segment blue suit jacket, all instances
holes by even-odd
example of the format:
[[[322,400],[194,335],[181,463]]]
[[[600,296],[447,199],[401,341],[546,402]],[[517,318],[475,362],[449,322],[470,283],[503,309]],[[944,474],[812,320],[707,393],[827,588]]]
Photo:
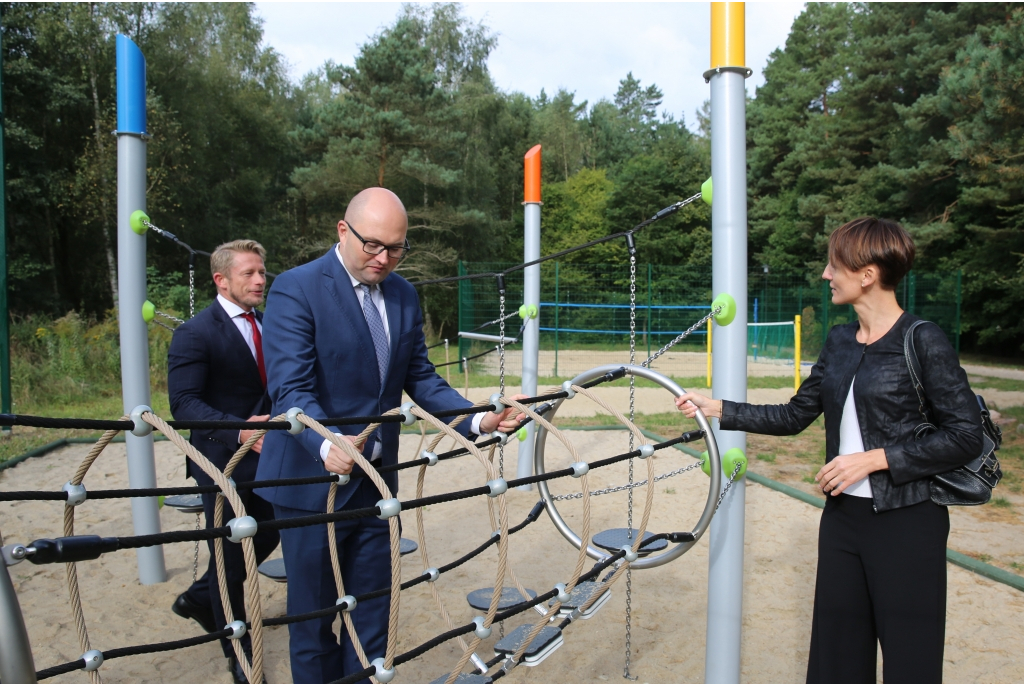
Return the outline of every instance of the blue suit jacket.
[[[437,374],[428,358],[418,297],[413,285],[392,272],[382,284],[390,337],[390,362],[382,388],[374,345],[354,288],[333,247],[323,257],[283,273],[275,279],[267,301],[263,339],[269,391],[275,416],[297,406],[312,418],[378,415],[401,404],[403,389],[420,406],[430,412],[472,406]],[[296,436],[283,431],[272,431],[266,436],[257,479],[308,477],[327,474],[319,453],[324,438],[308,428]],[[276,504],[313,512],[325,510],[328,484],[259,489],[259,495]],[[382,464],[396,464],[400,426],[396,423],[384,424],[382,435]],[[360,479],[356,479],[340,488],[335,501],[338,509],[347,502]],[[331,427],[332,432],[357,435],[366,425]],[[398,492],[397,472],[383,474],[392,492]],[[369,438],[362,454],[372,455],[374,439]],[[465,419],[457,429],[468,435],[470,421]]]
[[[168,354],[168,392],[172,414],[176,420],[245,420],[251,416],[269,413],[270,402],[261,380],[256,362],[241,333],[218,302],[214,302],[194,318],[180,325],[174,332]],[[238,429],[191,430],[190,443],[222,470],[238,448]],[[251,452],[242,459],[232,477],[238,482],[255,479],[260,454]],[[201,485],[213,484],[202,470],[189,463],[188,473]],[[257,311],[255,316],[262,321],[262,315]]]

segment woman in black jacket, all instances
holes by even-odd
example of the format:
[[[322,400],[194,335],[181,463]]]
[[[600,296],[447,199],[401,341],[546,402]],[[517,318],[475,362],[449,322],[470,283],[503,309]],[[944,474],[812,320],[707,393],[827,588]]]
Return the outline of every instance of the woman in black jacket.
[[[832,328],[811,374],[787,405],[751,405],[686,393],[675,402],[691,418],[699,407],[708,417],[720,419],[720,428],[774,435],[797,435],[824,412],[826,431],[826,463],[814,478],[827,498],[819,529],[819,551],[807,682],[875,682],[877,643],[882,645],[884,682],[942,682],[946,595],[946,543],[950,527],[947,509],[930,501],[929,476],[959,467],[979,455],[983,438],[979,408],[957,356],[942,331],[935,325],[920,326],[914,336],[923,367],[922,380],[936,431],[916,441],[914,429],[923,422],[903,351],[904,333],[918,318],[901,310],[894,289],[910,269],[916,252],[910,235],[896,222],[863,217],[843,225],[829,237],[829,263],[821,276],[830,282],[833,304],[852,304],[858,321]]]

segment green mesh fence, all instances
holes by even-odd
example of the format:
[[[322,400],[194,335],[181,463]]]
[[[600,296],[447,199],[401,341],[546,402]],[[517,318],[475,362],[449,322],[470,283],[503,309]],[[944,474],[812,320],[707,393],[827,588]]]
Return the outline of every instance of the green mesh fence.
[[[601,265],[546,262],[541,265],[540,344],[539,376],[564,379],[604,363],[629,362],[630,278],[629,265]],[[827,281],[769,273],[753,268],[748,275],[748,323],[748,349],[750,364],[777,366],[750,369],[758,375],[786,375],[792,372],[795,348],[793,318],[802,316],[801,345],[803,363],[814,363],[830,327],[854,320],[853,307],[832,305]],[[636,353],[637,364],[705,315],[712,299],[710,268],[639,264],[635,273]],[[898,287],[897,298],[904,309],[939,324],[959,350],[960,273],[932,274],[911,272]],[[459,281],[459,331],[467,331],[499,317],[499,300],[494,278]],[[707,376],[707,330],[705,326],[654,363],[655,370],[683,379]],[[506,314],[516,311],[522,303],[523,272],[517,271],[506,277]],[[459,274],[499,271],[512,265],[507,263],[459,263]],[[467,357],[493,347],[492,343],[459,339],[458,357]],[[473,373],[497,374],[498,356],[492,354],[470,363]],[[506,370],[516,377],[521,367],[521,345],[510,345],[506,351]],[[522,321],[515,316],[507,322],[506,335],[511,338],[518,333]],[[498,326],[493,324],[480,332],[498,334]]]

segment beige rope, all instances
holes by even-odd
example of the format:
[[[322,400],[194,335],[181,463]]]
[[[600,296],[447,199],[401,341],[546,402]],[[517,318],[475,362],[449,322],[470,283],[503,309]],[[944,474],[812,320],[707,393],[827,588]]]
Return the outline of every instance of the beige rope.
[[[65,564],[70,599],[77,632],[81,649],[83,654],[91,649],[86,623],[84,617],[78,580],[76,562],[70,562]],[[110,430],[105,432],[93,446],[81,463],[70,481],[72,485],[80,485],[91,466],[107,446],[120,431],[116,430]],[[64,535],[69,537],[74,535],[74,527],[75,507],[66,504],[64,511]],[[90,682],[97,684],[101,682],[99,671],[90,671],[89,676]],[[120,420],[125,422],[131,418],[127,415],[123,415]]]
[[[258,585],[255,552],[252,538],[248,537],[241,540],[247,575],[246,585],[248,590],[249,608],[251,615],[251,629],[252,659],[250,663],[241,647],[240,640],[231,640],[235,654],[249,682],[257,683],[263,681],[263,653],[261,600]],[[142,419],[156,428],[208,475],[220,489],[223,497],[231,506],[236,517],[247,516],[246,511],[237,491],[226,475],[218,469],[203,455],[162,419],[154,414],[147,412],[142,414]],[[228,596],[222,548],[215,556],[218,580],[225,617],[229,623],[234,620]],[[255,433],[246,444],[250,447],[259,439]],[[237,453],[232,459],[237,463],[236,457],[240,458]],[[219,500],[218,506],[223,506]]]

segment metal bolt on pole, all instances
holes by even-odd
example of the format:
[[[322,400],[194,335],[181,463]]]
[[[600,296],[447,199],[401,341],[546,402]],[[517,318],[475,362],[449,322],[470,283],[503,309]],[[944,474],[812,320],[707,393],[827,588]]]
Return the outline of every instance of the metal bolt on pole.
[[[527,316],[523,333],[522,370],[522,392],[530,396],[537,395],[539,351],[540,264],[524,268],[524,305]],[[540,145],[536,145],[527,152],[524,159],[524,261],[529,262],[540,258],[541,232],[540,228],[541,208],[541,169],[542,153]],[[517,477],[526,477],[532,475],[534,442],[536,434],[536,424],[532,422],[526,425],[526,439],[519,444]],[[529,491],[533,486],[523,485],[520,490]],[[530,317],[531,308],[538,315]]]
[[[732,324],[715,330],[712,354],[712,393],[715,398],[745,402],[747,387],[747,241],[745,99],[744,81],[751,71],[745,68],[744,3],[714,1],[711,5],[711,69],[703,75],[711,84],[711,141],[714,196],[712,206],[712,284],[715,295],[727,293],[736,300],[736,317]],[[736,479],[713,519],[710,530],[708,602],[705,681],[711,683],[735,683],[740,681],[740,657],[742,612],[745,478]],[[717,420],[714,425],[719,448],[724,453],[735,447],[745,452],[746,437],[744,432],[719,430]]]
[[[118,309],[120,336],[123,404],[126,414],[136,407],[151,404],[147,326],[142,317],[142,308],[146,298],[146,237],[133,231],[130,224],[131,213],[146,209],[146,108],[145,59],[139,49],[127,36],[117,35],[116,41],[117,79],[118,198],[117,218],[118,256]],[[129,483],[131,488],[153,488],[157,486],[152,434],[142,437],[127,433],[126,437]],[[138,577],[143,585],[165,582],[166,573],[162,546],[137,549]],[[131,499],[134,531],[136,535],[159,533],[161,529],[157,498],[152,497]]]

